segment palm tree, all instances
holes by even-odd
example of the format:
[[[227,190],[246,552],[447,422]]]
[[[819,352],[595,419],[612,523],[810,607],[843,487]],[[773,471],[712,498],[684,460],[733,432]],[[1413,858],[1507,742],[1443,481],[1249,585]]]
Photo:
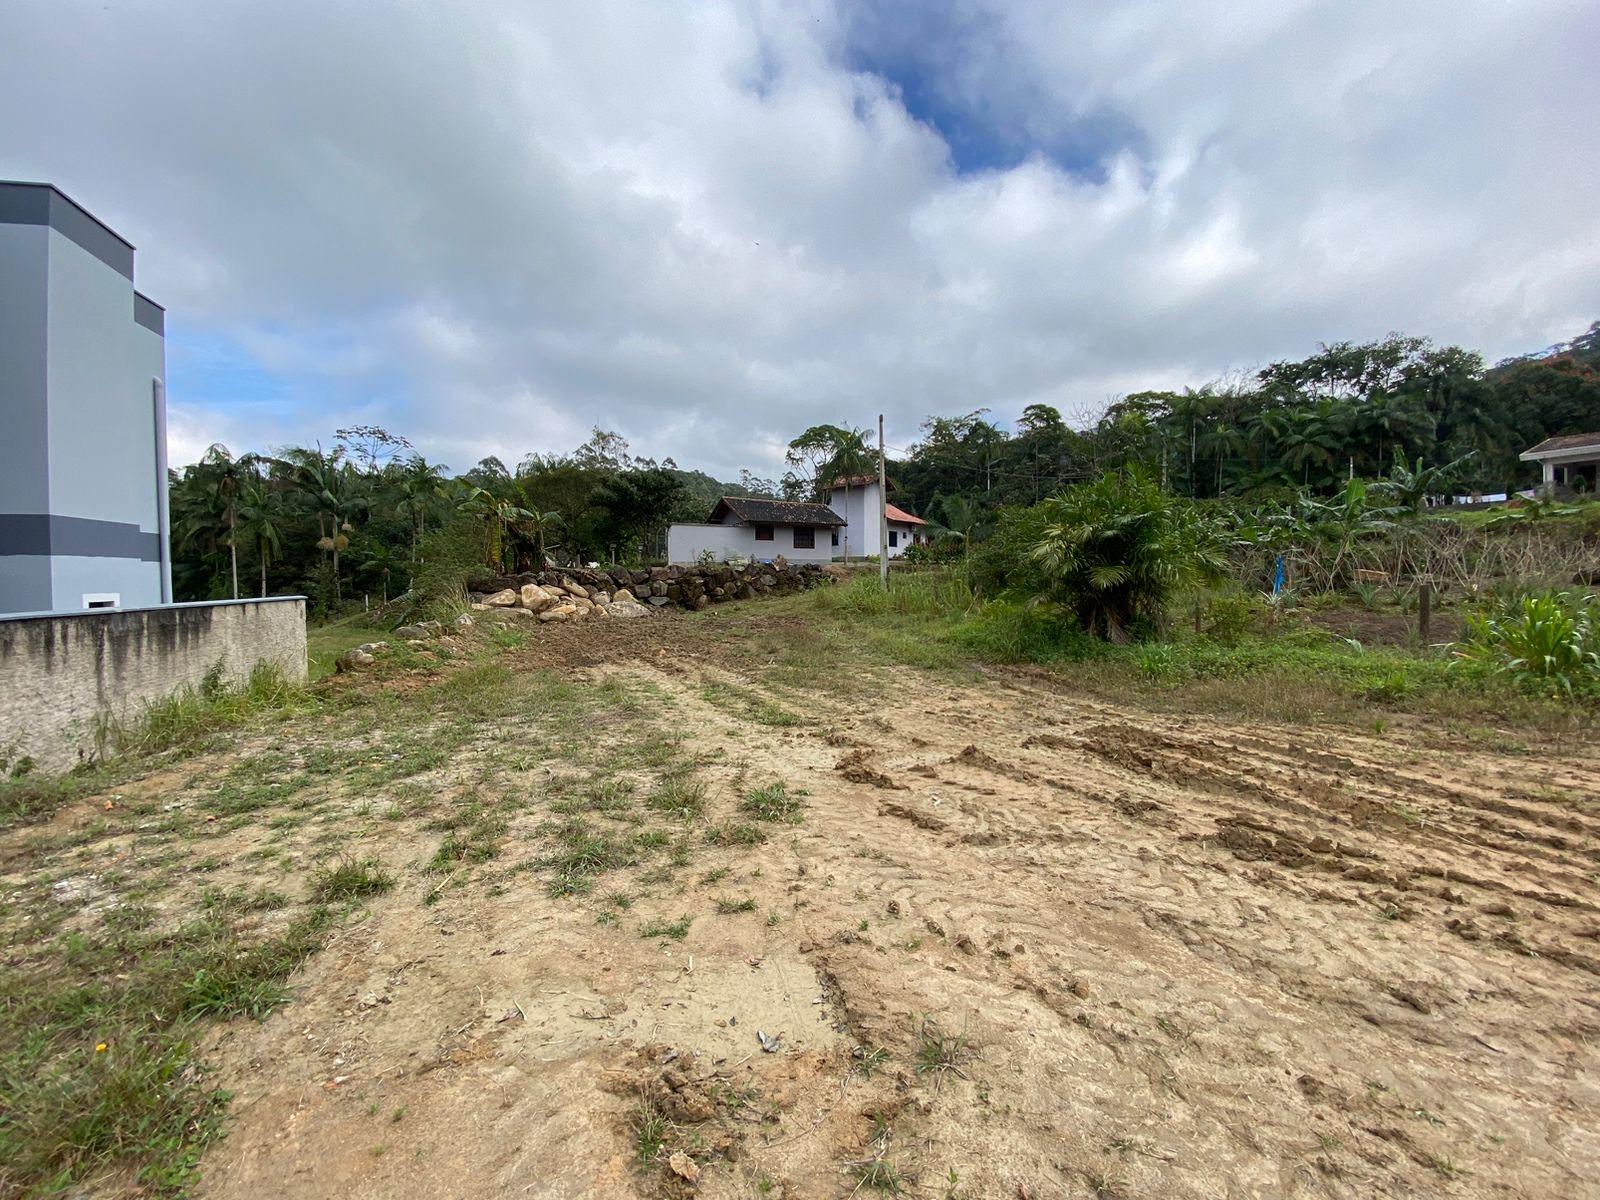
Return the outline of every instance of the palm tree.
[[[236,459],[224,444],[214,443],[207,448],[196,467],[196,479],[211,499],[215,512],[227,532],[219,540],[228,546],[232,599],[239,599],[237,540],[238,506],[239,494],[246,478],[256,474],[256,456],[248,454]]]
[[[1431,439],[1435,424],[1414,396],[1381,393],[1370,400],[1359,412],[1359,425],[1372,440],[1374,460],[1378,468],[1394,454],[1401,454],[1407,446],[1415,446],[1425,438]]]
[[[403,561],[391,545],[382,541],[371,541],[361,554],[360,569],[370,575],[377,577],[380,583],[381,604],[387,605],[389,581],[395,570],[403,566]]]
[[[1340,443],[1335,432],[1326,418],[1317,409],[1301,408],[1292,411],[1286,422],[1286,428],[1279,444],[1279,456],[1283,465],[1300,473],[1302,486],[1309,486],[1311,467],[1325,467],[1331,463]]]
[[[411,559],[415,564],[421,539],[426,535],[426,519],[431,502],[446,498],[445,464],[429,464],[421,454],[411,456],[403,465],[395,489],[398,499],[395,507],[411,521]]]
[[[260,597],[267,596],[267,577],[270,563],[281,555],[285,529],[285,513],[282,493],[271,488],[268,483],[258,477],[249,483],[241,496],[238,510],[239,522],[239,533],[253,549],[258,559],[260,572]]]
[[[963,548],[963,557],[970,562],[971,547],[988,519],[987,515],[978,502],[967,495],[954,495],[945,498],[939,506],[940,520],[930,522],[928,533],[936,542],[959,541]]]
[[[483,488],[467,484],[458,503],[461,511],[478,517],[483,520],[489,536],[486,540],[486,564],[503,571],[506,565],[504,560],[508,539],[507,534],[522,523],[534,517],[533,513],[510,500],[500,498]]]
[[[565,521],[559,512],[553,511],[540,512],[535,510],[522,510],[527,514],[518,521],[518,530],[536,541],[536,569],[543,569],[546,558],[546,541],[548,536],[565,525]]]
[[[865,429],[846,426],[837,429],[833,438],[834,452],[825,469],[830,480],[838,480],[842,478],[846,509],[848,514],[850,493],[853,479],[869,473],[874,463],[875,457],[868,448],[866,442],[869,432]],[[843,547],[843,560],[849,563],[849,544],[846,536]]]
[[[368,506],[368,500],[356,491],[356,482],[343,460],[343,448],[324,453],[319,447],[286,449],[273,463],[286,469],[291,484],[305,499],[317,517],[319,534],[317,545],[320,550],[330,554],[336,601],[342,600],[339,553],[349,546],[349,535],[354,529],[351,518]]]
[[[1126,643],[1136,623],[1162,624],[1167,605],[1180,589],[1223,572],[1225,565],[1211,530],[1199,520],[1193,508],[1165,491],[1141,470],[1129,469],[1074,488],[1041,504],[1044,525],[1031,555],[1051,580],[1040,599],[1067,608],[1086,632],[1113,641]]]

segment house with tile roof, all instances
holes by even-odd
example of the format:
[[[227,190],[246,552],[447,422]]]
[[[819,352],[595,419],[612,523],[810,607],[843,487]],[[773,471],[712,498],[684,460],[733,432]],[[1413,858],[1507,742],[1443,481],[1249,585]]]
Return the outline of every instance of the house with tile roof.
[[[836,530],[835,553],[842,557],[876,556],[880,553],[879,484],[876,473],[837,478],[829,485],[828,506],[844,517],[844,524]],[[901,557],[910,546],[927,540],[926,521],[891,502],[887,503],[888,531],[887,555],[891,558]]]
[[[668,530],[668,562],[674,564],[692,564],[708,556],[715,561],[728,561],[731,557],[768,562],[780,556],[790,562],[829,562],[835,555],[833,535],[845,520],[826,504],[743,497],[721,497],[704,523],[673,523]]]
[[[1600,431],[1547,438],[1519,456],[1522,461],[1537,462],[1541,465],[1543,478],[1540,490],[1546,494],[1581,492],[1590,495],[1595,494],[1600,478]]]

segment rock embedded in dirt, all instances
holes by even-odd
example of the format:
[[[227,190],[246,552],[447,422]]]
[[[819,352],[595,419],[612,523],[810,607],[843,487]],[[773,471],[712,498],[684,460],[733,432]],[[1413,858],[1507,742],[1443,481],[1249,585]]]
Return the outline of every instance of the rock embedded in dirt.
[[[376,661],[374,654],[367,650],[360,648],[355,648],[339,656],[335,662],[335,668],[337,672],[346,672],[373,665]]]
[[[700,1168],[688,1154],[680,1150],[672,1153],[668,1160],[668,1165],[672,1172],[687,1182],[692,1185],[698,1182],[700,1175]]]

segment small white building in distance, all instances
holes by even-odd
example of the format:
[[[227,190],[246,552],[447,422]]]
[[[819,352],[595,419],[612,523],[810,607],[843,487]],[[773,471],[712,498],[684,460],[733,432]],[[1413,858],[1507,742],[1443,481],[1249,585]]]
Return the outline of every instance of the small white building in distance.
[[[842,517],[824,504],[741,497],[723,497],[717,502],[705,523],[673,523],[668,529],[668,562],[677,565],[693,564],[706,557],[719,562],[737,557],[756,561],[770,561],[780,556],[791,562],[830,562],[834,555],[830,535],[844,522]]]
[[[844,524],[834,530],[834,552],[836,556],[862,557],[879,555],[880,549],[879,505],[879,483],[875,473],[834,479],[828,491],[828,507],[843,517]],[[927,541],[924,520],[891,504],[887,505],[888,529],[888,557],[893,558],[903,555],[909,546]]]

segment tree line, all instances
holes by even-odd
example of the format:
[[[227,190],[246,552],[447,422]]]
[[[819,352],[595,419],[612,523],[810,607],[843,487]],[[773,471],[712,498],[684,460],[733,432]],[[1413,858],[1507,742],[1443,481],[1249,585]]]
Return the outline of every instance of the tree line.
[[[927,418],[914,445],[893,449],[888,466],[897,504],[927,518],[948,549],[979,540],[1002,508],[1035,505],[1075,484],[1134,467],[1174,494],[1199,499],[1231,497],[1279,505],[1296,496],[1341,494],[1350,479],[1403,477],[1443,492],[1505,492],[1534,482],[1537,471],[1516,456],[1547,436],[1600,429],[1600,322],[1573,341],[1487,368],[1477,353],[1398,334],[1373,342],[1324,344],[1312,355],[1194,389],[1132,392],[1077,429],[1049,404],[1029,404],[1009,431],[983,410]],[[546,560],[642,562],[661,556],[669,523],[703,520],[719,495],[820,499],[833,479],[875,472],[877,456],[867,429],[821,424],[801,432],[789,446],[786,473],[775,480],[744,471],[732,482],[632,454],[623,437],[600,429],[570,454],[529,454],[513,468],[491,456],[458,475],[422,457],[405,438],[373,425],[339,429],[332,445],[235,454],[219,444],[170,479],[175,591],[182,600],[304,592],[324,612],[363,596],[381,600],[406,590],[424,564],[443,560],[505,571],[528,570]]]

